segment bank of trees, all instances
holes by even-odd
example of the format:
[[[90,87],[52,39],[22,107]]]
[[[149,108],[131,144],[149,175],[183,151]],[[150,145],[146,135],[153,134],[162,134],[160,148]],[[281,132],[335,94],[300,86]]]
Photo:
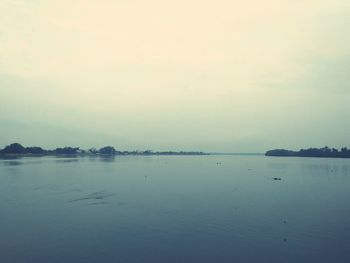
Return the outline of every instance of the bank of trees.
[[[88,154],[86,153],[95,154],[114,154],[117,152],[116,151],[113,147],[109,146],[104,147],[99,150],[91,151],[87,151],[83,150],[78,147],[68,147],[58,148],[51,150],[46,150],[42,148],[37,146],[31,147],[25,147],[18,143],[14,143],[5,147],[4,149],[0,150],[1,155],[2,154],[9,154],[26,155],[24,154],[31,155],[43,155],[47,154],[58,155],[67,155]]]
[[[346,147],[344,147],[339,150],[334,148],[330,148],[326,146],[327,147],[320,148],[316,148],[302,149],[298,151],[293,151],[282,149],[278,149],[267,151],[265,155],[268,156],[287,156],[308,157],[323,157],[344,158],[350,158],[350,150]]]
[[[81,149],[78,147],[68,147],[58,148],[51,150],[46,150],[42,148],[37,146],[31,147],[25,147],[18,143],[14,143],[5,147],[4,149],[0,150],[0,155],[101,155],[105,156],[120,155],[202,155],[206,153],[200,152],[186,152],[182,151],[178,152],[170,151],[158,152],[154,152],[150,150],[140,151],[117,151],[114,147],[110,146],[106,146],[99,149],[93,148],[86,150]]]

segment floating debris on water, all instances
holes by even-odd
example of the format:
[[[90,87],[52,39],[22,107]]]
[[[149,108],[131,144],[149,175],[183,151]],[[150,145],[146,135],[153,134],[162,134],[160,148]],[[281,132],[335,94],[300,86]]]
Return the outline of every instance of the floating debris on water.
[[[282,178],[276,177],[274,177],[273,180],[282,180]]]

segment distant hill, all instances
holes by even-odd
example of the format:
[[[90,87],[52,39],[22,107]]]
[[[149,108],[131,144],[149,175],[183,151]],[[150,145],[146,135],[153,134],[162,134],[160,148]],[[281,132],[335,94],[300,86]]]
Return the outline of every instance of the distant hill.
[[[326,147],[320,148],[316,148],[302,149],[298,151],[293,151],[289,150],[281,149],[270,150],[265,153],[266,156],[272,156],[289,157],[293,156],[296,157],[320,157],[341,158],[350,158],[350,149],[349,149],[345,147],[340,149],[340,150],[334,148],[330,148]]]

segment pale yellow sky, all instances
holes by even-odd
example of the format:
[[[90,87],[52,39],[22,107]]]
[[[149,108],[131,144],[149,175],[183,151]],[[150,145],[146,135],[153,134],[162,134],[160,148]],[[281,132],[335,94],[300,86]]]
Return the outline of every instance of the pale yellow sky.
[[[350,122],[350,33],[350,1],[334,0],[268,0],[264,1],[206,0],[183,1],[69,0],[1,0],[0,8],[0,146],[16,140],[28,144],[41,144],[45,146],[60,146],[71,143],[84,147],[108,144],[127,149],[174,149],[214,151],[262,151],[277,147],[296,148],[314,146],[349,146]]]

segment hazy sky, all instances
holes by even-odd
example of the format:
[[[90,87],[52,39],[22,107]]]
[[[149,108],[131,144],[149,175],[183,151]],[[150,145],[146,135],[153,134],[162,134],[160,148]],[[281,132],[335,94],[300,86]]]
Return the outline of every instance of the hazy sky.
[[[50,147],[72,144],[83,147],[112,145],[119,149],[192,150],[236,152],[262,152],[268,149],[281,147],[294,149],[313,146],[350,146],[350,0],[186,0],[51,0],[0,0],[0,148],[14,140],[29,145],[39,145]]]

